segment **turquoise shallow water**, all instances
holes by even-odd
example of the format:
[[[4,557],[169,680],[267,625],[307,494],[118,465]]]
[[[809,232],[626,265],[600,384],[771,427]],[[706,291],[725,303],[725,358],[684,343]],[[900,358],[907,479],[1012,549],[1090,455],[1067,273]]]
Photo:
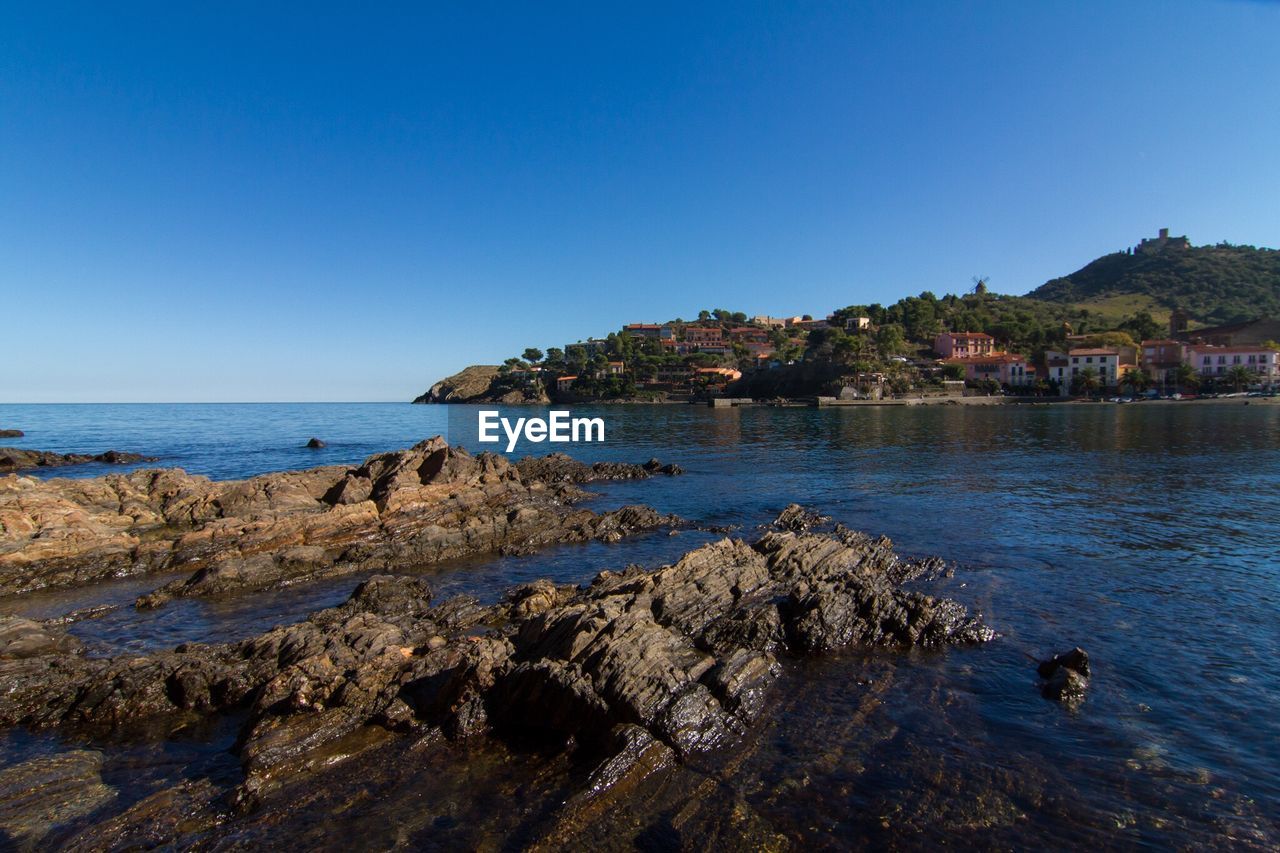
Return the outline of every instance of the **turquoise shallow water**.
[[[888,535],[907,553],[942,555],[959,566],[937,589],[982,611],[1003,637],[986,647],[900,658],[851,654],[793,666],[756,748],[735,777],[738,795],[777,828],[809,845],[929,846],[951,840],[1020,847],[1048,832],[1066,846],[1280,845],[1280,581],[1275,530],[1280,514],[1280,406],[1211,404],[997,408],[711,409],[689,406],[614,407],[574,410],[606,418],[606,443],[569,448],[579,458],[641,461],[653,456],[685,466],[685,477],[602,485],[598,505],[641,502],[700,521],[752,528],[796,500],[857,528]],[[61,451],[130,450],[219,479],[317,464],[345,464],[443,432],[475,449],[466,432],[473,409],[392,404],[0,406],[0,427],[24,428],[28,436],[4,444]],[[141,616],[127,607],[75,627],[99,654],[247,635],[343,599],[357,580],[347,579],[301,586],[244,601],[189,602]],[[706,537],[688,534],[554,550],[530,557],[478,560],[431,570],[441,591],[491,595],[507,584],[539,576],[582,582],[604,567],[667,561]],[[1046,701],[1035,690],[1034,659],[1076,644],[1087,647],[1096,665],[1090,696],[1074,713]],[[134,581],[83,593],[60,593],[0,603],[0,609],[49,616],[101,601],[130,601],[138,590]],[[7,762],[57,744],[11,732],[1,744]],[[146,763],[131,745],[108,746],[108,768]],[[361,817],[317,823],[324,834],[364,828]],[[857,683],[869,671],[880,673],[874,709]],[[193,739],[191,766],[209,762],[209,742]],[[408,820],[392,803],[370,811],[384,821]],[[301,448],[312,434],[329,442],[323,451]],[[103,468],[87,465],[58,475],[99,475]],[[185,767],[168,745],[164,766]],[[550,449],[525,444],[514,455]]]

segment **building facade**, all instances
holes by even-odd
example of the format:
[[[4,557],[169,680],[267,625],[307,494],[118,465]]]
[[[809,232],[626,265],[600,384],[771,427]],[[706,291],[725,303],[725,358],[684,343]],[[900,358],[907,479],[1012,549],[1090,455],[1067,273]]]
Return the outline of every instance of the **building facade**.
[[[960,358],[970,358],[988,356],[995,354],[995,341],[990,335],[983,333],[959,332],[943,332],[936,336],[934,343],[934,349],[943,359]]]
[[[1175,383],[1177,379],[1177,372],[1186,359],[1186,346],[1183,342],[1173,339],[1157,339],[1143,341],[1140,348],[1140,365],[1158,385],[1166,385]]]
[[[1243,367],[1255,375],[1258,383],[1267,386],[1274,385],[1280,376],[1280,351],[1258,346],[1225,346],[1193,345],[1187,347],[1187,361],[1204,378],[1221,378],[1237,367]]]
[[[1066,355],[1069,363],[1064,390],[1070,390],[1078,377],[1091,368],[1097,376],[1102,387],[1116,387],[1124,371],[1132,368],[1133,364],[1122,359],[1121,350],[1116,348],[1085,348],[1072,350]]]
[[[1027,364],[1024,356],[1008,353],[1000,353],[986,356],[952,357],[943,363],[962,366],[965,371],[965,380],[972,382],[993,380],[1003,386],[1026,387],[1036,383],[1035,368]]]

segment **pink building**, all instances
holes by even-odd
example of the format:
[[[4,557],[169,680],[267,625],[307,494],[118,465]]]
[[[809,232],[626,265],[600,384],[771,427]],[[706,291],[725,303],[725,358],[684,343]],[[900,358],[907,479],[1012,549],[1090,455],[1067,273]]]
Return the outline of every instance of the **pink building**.
[[[1000,384],[1015,387],[1031,385],[1035,383],[1035,369],[1029,366],[1023,356],[1007,353],[999,353],[985,356],[955,357],[944,360],[948,364],[957,364],[964,367],[966,380],[971,381],[994,380]]]
[[[992,337],[984,333],[958,332],[943,332],[935,337],[934,349],[943,359],[960,358],[969,358],[993,355],[995,351],[995,343]]]
[[[1257,381],[1267,385],[1274,384],[1280,377],[1280,351],[1258,346],[1229,346],[1191,345],[1187,348],[1187,363],[1193,366],[1200,375],[1206,377],[1221,377],[1233,368],[1242,366],[1257,375]]]

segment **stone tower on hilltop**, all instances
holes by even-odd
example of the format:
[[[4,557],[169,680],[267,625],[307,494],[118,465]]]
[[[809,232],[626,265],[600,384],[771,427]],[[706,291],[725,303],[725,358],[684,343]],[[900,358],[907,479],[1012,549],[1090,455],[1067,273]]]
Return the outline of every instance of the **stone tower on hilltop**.
[[[1134,249],[1134,254],[1155,254],[1167,250],[1181,250],[1190,248],[1190,242],[1186,236],[1170,237],[1168,228],[1161,228],[1157,238],[1143,238]]]

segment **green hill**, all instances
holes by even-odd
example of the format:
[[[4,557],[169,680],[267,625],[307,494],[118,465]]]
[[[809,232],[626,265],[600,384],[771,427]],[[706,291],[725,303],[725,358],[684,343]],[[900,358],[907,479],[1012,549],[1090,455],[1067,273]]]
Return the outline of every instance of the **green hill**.
[[[1084,306],[1100,314],[1129,313],[1145,309],[1158,318],[1179,307],[1197,322],[1214,325],[1265,316],[1280,316],[1280,253],[1272,249],[1221,244],[1181,249],[1171,248],[1149,254],[1112,253],[1096,260],[1069,276],[1053,279],[1027,295],[1033,299]]]

